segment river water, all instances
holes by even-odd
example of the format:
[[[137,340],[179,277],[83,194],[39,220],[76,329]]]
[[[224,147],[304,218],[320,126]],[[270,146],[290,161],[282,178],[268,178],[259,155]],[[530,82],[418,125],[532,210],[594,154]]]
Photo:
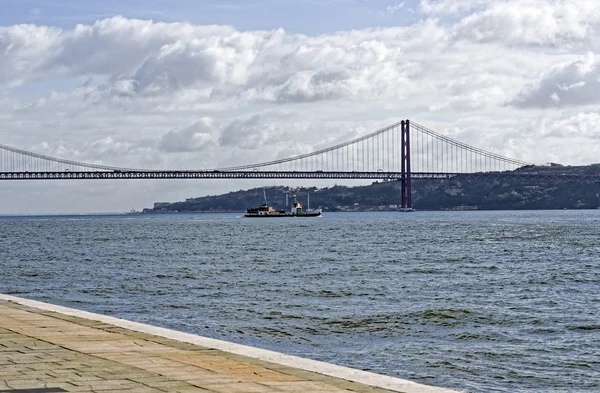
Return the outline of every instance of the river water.
[[[245,219],[236,214],[9,217],[0,218],[0,292],[6,293],[324,361],[435,385],[475,392],[547,392],[556,391],[585,392],[600,391],[600,211],[497,212],[325,213],[322,218],[263,220]]]

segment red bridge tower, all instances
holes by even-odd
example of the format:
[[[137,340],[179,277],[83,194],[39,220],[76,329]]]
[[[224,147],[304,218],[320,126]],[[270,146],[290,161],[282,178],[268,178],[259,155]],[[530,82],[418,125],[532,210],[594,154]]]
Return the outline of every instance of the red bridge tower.
[[[402,177],[401,182],[402,182],[401,191],[402,194],[401,199],[401,211],[410,211],[414,208],[412,207],[411,184],[411,171],[410,148],[410,124],[409,119],[401,122],[401,173]]]

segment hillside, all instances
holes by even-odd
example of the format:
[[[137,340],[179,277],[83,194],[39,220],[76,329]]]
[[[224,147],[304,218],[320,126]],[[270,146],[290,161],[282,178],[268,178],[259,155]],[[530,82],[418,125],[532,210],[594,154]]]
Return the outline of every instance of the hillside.
[[[593,183],[522,181],[491,181],[451,179],[452,180],[413,180],[413,204],[417,210],[493,210],[542,209],[594,209],[598,207],[598,185]],[[259,187],[248,190],[241,190],[220,195],[191,198],[181,202],[167,203],[156,203],[153,209],[144,209],[144,213],[197,212],[241,212],[248,208],[260,205],[263,201],[263,190],[266,190],[269,206],[285,209],[286,193],[291,203],[294,194],[305,206],[310,193],[310,207],[320,207],[327,211],[365,211],[396,210],[400,200],[400,181],[383,181],[364,186],[349,187],[343,186],[335,186],[324,188]],[[551,167],[526,167],[518,170],[523,171],[573,173],[600,173],[600,165],[565,167],[556,164]]]

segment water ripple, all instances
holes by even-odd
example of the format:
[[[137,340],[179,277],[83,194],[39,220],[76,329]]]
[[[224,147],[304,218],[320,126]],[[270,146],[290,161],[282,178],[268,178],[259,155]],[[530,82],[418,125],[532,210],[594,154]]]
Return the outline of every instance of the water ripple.
[[[550,392],[555,391],[600,392],[600,249],[598,242],[600,211],[562,211],[558,212],[448,212],[329,214],[317,220],[244,220],[235,215],[104,216],[0,218],[0,292],[12,294],[330,362],[470,392]]]

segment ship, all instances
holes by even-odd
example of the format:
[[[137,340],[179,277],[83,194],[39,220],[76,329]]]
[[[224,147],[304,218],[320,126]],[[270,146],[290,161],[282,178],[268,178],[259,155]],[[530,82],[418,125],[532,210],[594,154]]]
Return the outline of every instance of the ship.
[[[288,212],[284,210],[277,210],[268,205],[266,198],[266,192],[264,195],[265,202],[257,208],[249,208],[244,215],[244,217],[255,218],[291,217],[317,217],[322,215],[322,209],[311,209],[308,207],[305,211],[300,203],[296,200],[292,203],[290,211]]]

